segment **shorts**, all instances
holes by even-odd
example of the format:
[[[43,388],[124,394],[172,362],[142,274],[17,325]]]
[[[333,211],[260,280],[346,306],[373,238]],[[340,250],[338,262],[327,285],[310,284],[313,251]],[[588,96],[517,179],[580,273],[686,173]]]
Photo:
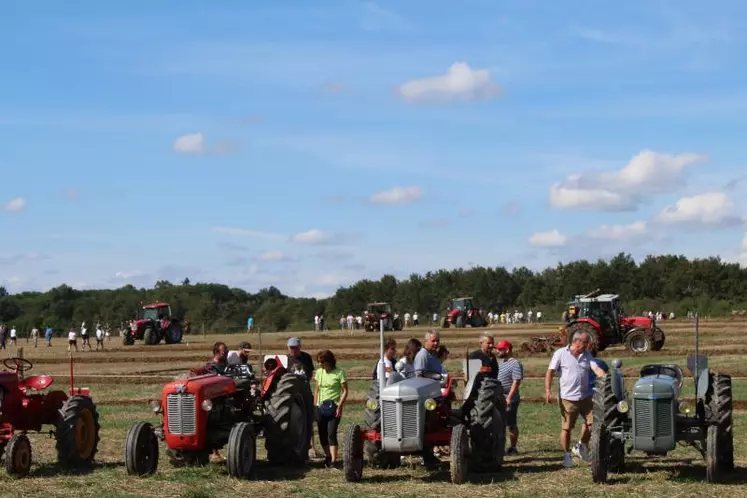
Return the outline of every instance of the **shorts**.
[[[71,340],[69,340],[69,345],[77,345],[77,340],[75,339]]]
[[[514,429],[518,426],[517,422],[518,410],[520,404],[520,400],[516,400],[507,406],[506,415],[506,427],[510,429]]]
[[[96,341],[97,339],[97,344],[103,344],[104,342],[104,338],[98,338],[97,336]]]
[[[586,425],[591,426],[593,422],[593,399],[591,396],[577,401],[562,399],[560,405],[562,420],[562,430],[572,430],[579,415],[583,417]]]

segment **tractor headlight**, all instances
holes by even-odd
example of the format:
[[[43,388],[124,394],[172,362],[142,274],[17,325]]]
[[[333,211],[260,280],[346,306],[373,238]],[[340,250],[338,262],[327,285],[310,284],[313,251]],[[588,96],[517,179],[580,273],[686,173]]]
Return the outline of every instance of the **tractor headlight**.
[[[431,411],[435,410],[437,406],[437,402],[433,399],[429,398],[424,401],[424,407],[427,411]]]
[[[680,402],[678,406],[679,412],[684,413],[689,415],[692,411],[692,407],[688,402],[682,401],[684,402]]]
[[[161,406],[161,402],[158,400],[153,400],[151,401],[150,401],[149,405],[154,414],[155,413],[160,413],[162,408]]]
[[[621,413],[623,414],[628,412],[629,410],[629,405],[627,401],[623,400],[617,403],[617,410]]]
[[[377,409],[378,405],[378,403],[376,399],[368,399],[366,402],[366,408],[372,411]]]
[[[213,404],[211,400],[210,400],[207,399],[203,401],[201,405],[202,409],[207,412],[211,411],[213,407]]]

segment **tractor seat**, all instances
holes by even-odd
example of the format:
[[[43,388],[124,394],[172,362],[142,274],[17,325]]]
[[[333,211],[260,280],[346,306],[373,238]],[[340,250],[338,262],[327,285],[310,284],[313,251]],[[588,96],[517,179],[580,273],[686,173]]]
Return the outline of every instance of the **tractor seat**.
[[[28,390],[39,391],[43,390],[50,386],[53,382],[52,376],[44,375],[38,375],[29,377],[21,381],[18,385],[19,389],[23,390],[24,392]]]

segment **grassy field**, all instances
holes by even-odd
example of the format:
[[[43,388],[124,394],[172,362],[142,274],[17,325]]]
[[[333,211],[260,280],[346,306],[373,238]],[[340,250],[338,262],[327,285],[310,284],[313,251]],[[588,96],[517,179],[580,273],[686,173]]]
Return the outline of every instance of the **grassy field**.
[[[308,468],[274,468],[260,461],[253,481],[239,481],[228,477],[223,466],[175,470],[162,458],[157,475],[145,479],[127,477],[123,462],[124,440],[129,426],[139,420],[157,422],[147,407],[148,399],[158,396],[162,385],[189,368],[203,364],[211,355],[212,342],[223,339],[231,348],[248,336],[187,336],[183,344],[171,346],[123,346],[113,337],[105,352],[81,351],[75,355],[76,385],[90,386],[99,410],[102,429],[96,468],[86,475],[63,475],[55,464],[54,441],[44,434],[31,435],[34,464],[29,478],[13,480],[0,470],[0,496],[49,497],[108,497],[145,496],[198,498],[217,495],[330,497],[401,496],[601,496],[679,496],[716,495],[747,496],[747,443],[742,435],[747,433],[747,363],[743,360],[747,347],[747,323],[739,321],[716,320],[701,324],[701,352],[708,355],[712,369],[733,375],[734,394],[738,409],[735,415],[735,456],[737,468],[727,484],[713,486],[704,484],[705,468],[698,452],[691,448],[679,448],[665,458],[652,459],[630,453],[627,474],[614,475],[610,484],[603,486],[592,485],[588,465],[581,463],[572,469],[563,469],[557,441],[560,419],[556,406],[541,403],[542,380],[550,355],[521,357],[527,378],[522,387],[523,402],[519,418],[520,429],[519,456],[507,458],[502,473],[475,476],[470,483],[460,486],[448,485],[448,463],[436,472],[427,472],[416,464],[393,471],[364,470],[363,482],[353,485],[346,483],[340,470],[325,469],[320,461],[312,461]],[[367,380],[378,354],[378,334],[357,332],[301,333],[304,349],[312,354],[322,347],[332,349],[351,380],[351,404],[346,407],[340,434],[347,423],[362,422],[365,391],[371,382]],[[683,366],[693,346],[693,327],[689,321],[663,323],[667,338],[663,351],[651,355],[633,357],[621,348],[611,348],[600,355],[607,361],[620,357],[627,375],[633,376],[644,363],[676,363]],[[47,373],[55,376],[58,389],[67,387],[68,357],[63,340],[56,340],[51,348],[20,342],[25,357],[36,365],[29,375]],[[446,364],[451,372],[460,371],[463,353],[476,347],[480,329],[445,330],[441,337],[455,359]],[[516,348],[527,338],[552,331],[554,326],[513,325],[493,329],[497,339],[510,339]],[[286,334],[266,334],[262,336],[263,353],[284,353]],[[401,331],[394,335],[403,345],[408,337],[422,338],[425,329]],[[692,396],[691,378],[686,379],[684,396]],[[14,356],[17,350],[13,347],[1,353]],[[258,336],[248,338],[257,349]]]

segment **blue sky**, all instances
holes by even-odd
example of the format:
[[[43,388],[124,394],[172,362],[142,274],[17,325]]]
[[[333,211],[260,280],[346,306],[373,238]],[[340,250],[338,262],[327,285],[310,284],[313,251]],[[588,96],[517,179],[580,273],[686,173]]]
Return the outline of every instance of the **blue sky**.
[[[220,282],[253,290],[273,284],[290,295],[324,296],[357,279],[471,265],[543,267],[579,257],[596,259],[627,250],[639,259],[647,254],[674,253],[695,257],[714,255],[746,264],[747,163],[741,141],[747,114],[747,95],[744,88],[746,3],[635,1],[606,8],[593,1],[366,1],[322,2],[167,1],[157,2],[15,2],[0,17],[3,89],[0,93],[0,283],[13,291],[50,288],[64,282],[79,288],[152,285],[157,278]]]

